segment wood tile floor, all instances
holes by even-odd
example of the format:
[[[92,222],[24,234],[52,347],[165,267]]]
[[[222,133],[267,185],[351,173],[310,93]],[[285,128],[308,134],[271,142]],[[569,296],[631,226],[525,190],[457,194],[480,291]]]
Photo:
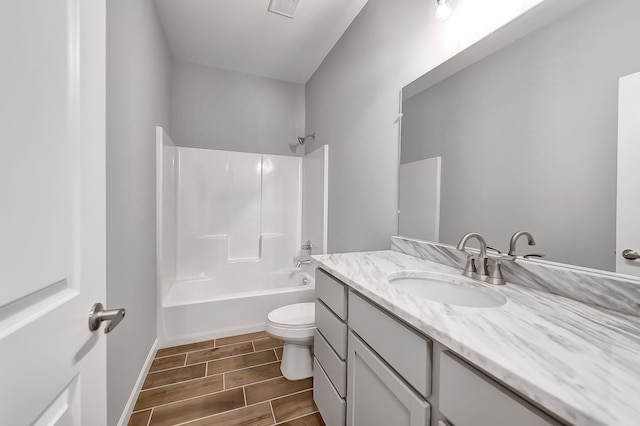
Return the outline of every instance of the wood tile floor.
[[[324,425],[312,397],[312,378],[296,381],[287,381],[280,372],[283,342],[270,337],[264,332],[259,332],[162,349],[158,351],[143,385],[128,426],[158,426],[181,425],[190,426],[223,425],[227,426],[246,425],[268,426],[272,425],[303,426]]]

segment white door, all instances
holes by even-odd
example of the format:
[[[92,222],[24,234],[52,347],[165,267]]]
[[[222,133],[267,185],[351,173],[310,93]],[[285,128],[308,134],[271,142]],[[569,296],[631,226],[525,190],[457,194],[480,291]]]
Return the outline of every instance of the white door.
[[[399,196],[398,235],[411,237],[428,241],[439,242],[441,171],[441,157],[430,158],[399,165]]]
[[[311,254],[323,254],[327,253],[327,232],[328,210],[328,146],[324,145],[305,155],[303,159],[303,179],[302,202],[302,240],[303,244],[310,240],[312,245]],[[308,259],[309,255],[309,250],[301,250],[301,259]]]
[[[617,201],[616,242],[616,272],[640,276],[640,259],[633,259],[640,251],[640,199],[638,187],[640,180],[640,72],[619,79],[619,96],[618,151]],[[626,258],[622,256],[627,249]]]
[[[88,313],[94,302],[105,300],[105,0],[0,0],[0,138],[2,150],[0,158],[0,424],[14,426],[31,425],[106,425],[106,347],[104,333],[88,331]]]

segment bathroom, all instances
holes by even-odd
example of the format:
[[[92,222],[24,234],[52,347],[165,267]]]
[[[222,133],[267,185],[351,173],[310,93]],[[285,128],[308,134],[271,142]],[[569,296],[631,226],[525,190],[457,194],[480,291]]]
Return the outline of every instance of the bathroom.
[[[176,143],[191,140],[192,147],[292,156],[289,144],[296,144],[296,137],[316,132],[316,137],[297,150],[295,156],[329,145],[327,253],[340,253],[390,249],[390,236],[397,235],[399,92],[403,87],[532,7],[552,0],[505,1],[488,0],[481,3],[468,0],[451,1],[455,11],[447,22],[435,19],[435,0],[368,1],[356,19],[308,81],[303,83],[268,81],[257,89],[274,90],[277,97],[288,91],[286,116],[292,117],[290,128],[282,129],[274,141],[262,140],[261,133],[270,122],[267,114],[264,123],[255,123],[256,113],[268,114],[272,111],[262,105],[248,104],[226,92],[229,107],[215,109],[215,105],[185,105],[183,97],[203,94],[193,82],[202,79],[227,79],[228,85],[248,92],[260,83],[250,76],[227,73],[196,75],[199,67],[190,67],[171,58],[154,1],[109,0],[106,5],[106,183],[106,207],[102,208],[106,229],[106,253],[97,252],[95,256],[106,258],[106,294],[101,300],[108,308],[127,307],[127,316],[106,341],[106,375],[107,425],[126,421],[129,400],[158,336],[159,311],[157,302],[155,137],[157,124],[166,128]],[[242,132],[240,139],[249,144],[240,149],[225,145],[211,146],[200,134],[212,135],[225,122],[231,123],[220,136],[221,140],[236,140],[230,132]],[[614,219],[610,219],[605,231],[608,252],[615,232]],[[487,238],[502,251],[509,238],[501,235]],[[532,230],[541,249],[547,249],[544,238]],[[186,130],[181,125],[190,119],[197,124]],[[579,264],[579,260],[564,258],[564,262]],[[459,230],[458,237],[474,229]]]

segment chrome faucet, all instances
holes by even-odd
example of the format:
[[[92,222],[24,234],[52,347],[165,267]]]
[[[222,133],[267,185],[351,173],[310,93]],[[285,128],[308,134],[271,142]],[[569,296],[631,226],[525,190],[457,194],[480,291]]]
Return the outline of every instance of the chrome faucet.
[[[464,251],[467,241],[472,238],[476,238],[480,245],[480,253],[478,256],[478,260],[477,264],[475,263],[472,255],[468,255],[467,262],[463,275],[475,278],[479,276],[482,277],[488,275],[487,261],[487,257],[486,253],[487,247],[486,241],[483,236],[478,233],[471,232],[463,236],[457,246],[457,250]]]
[[[511,239],[510,239],[508,255],[511,256],[516,256],[516,243],[518,239],[522,236],[526,236],[528,240],[528,246],[536,245],[535,241],[533,237],[529,232],[523,231],[518,231],[512,235]]]
[[[307,265],[311,263],[311,260],[301,260],[300,258],[296,258],[295,261],[295,268],[300,268],[302,264],[303,265]]]

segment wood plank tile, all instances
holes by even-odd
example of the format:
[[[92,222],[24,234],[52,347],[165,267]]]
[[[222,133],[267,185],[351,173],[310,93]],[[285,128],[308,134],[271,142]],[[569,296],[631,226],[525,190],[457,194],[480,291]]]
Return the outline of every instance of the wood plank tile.
[[[271,379],[277,377],[282,376],[280,369],[280,362],[274,362],[272,363],[226,373],[224,373],[225,387],[226,389],[230,389],[239,386],[265,380]]]
[[[258,332],[251,333],[240,335],[227,337],[225,338],[215,339],[215,346],[218,347],[238,343],[245,342],[257,339],[268,337],[267,331],[260,331]]]
[[[156,358],[183,353],[191,351],[205,349],[214,347],[214,340],[205,341],[177,346],[167,348],[159,349],[156,355]]]
[[[148,374],[142,387],[142,390],[157,387],[198,378],[206,376],[205,375],[206,364],[202,363],[185,367],[176,368]]]
[[[283,347],[276,347],[278,348],[274,348],[274,350],[278,359],[281,360],[282,360],[283,352]]]
[[[318,410],[313,399],[313,391],[309,390],[304,392],[279,398],[271,401],[272,408],[275,416],[276,422],[281,422],[312,413]]]
[[[268,401],[229,412],[217,415],[185,424],[184,426],[212,426],[216,425],[233,426],[270,426],[274,424],[274,420],[270,406]]]
[[[128,426],[147,426],[149,418],[151,414],[152,410],[148,408],[148,410],[137,412],[135,412],[132,414],[128,423]]]
[[[312,378],[294,381],[290,381],[282,377],[246,386],[245,388],[247,404],[251,404],[276,398],[289,394],[313,388],[313,382]]]
[[[170,403],[223,390],[223,377],[221,374],[216,376],[212,376],[196,380],[169,385],[147,390],[144,390],[140,393],[135,405],[134,410],[140,410]]]
[[[155,358],[150,368],[149,372],[154,372],[167,369],[172,368],[180,367],[185,365],[186,354],[181,354],[175,355],[159,358]]]
[[[317,412],[312,414],[299,418],[282,423],[277,426],[326,426],[320,414]]]
[[[154,408],[149,425],[155,426],[169,426],[198,419],[238,408],[244,406],[244,396],[242,388],[238,388],[174,403]]]
[[[187,356],[187,365],[207,361],[250,353],[254,352],[251,342],[246,342],[237,344],[224,346],[222,347],[193,352],[189,352]]]
[[[267,350],[265,351],[257,352],[209,362],[208,363],[207,375],[212,375],[255,366],[277,361],[277,359],[273,350]]]
[[[276,347],[280,347],[284,345],[284,342],[280,340],[271,337],[267,337],[267,338],[255,340],[253,342],[256,351],[258,351],[275,348]]]

